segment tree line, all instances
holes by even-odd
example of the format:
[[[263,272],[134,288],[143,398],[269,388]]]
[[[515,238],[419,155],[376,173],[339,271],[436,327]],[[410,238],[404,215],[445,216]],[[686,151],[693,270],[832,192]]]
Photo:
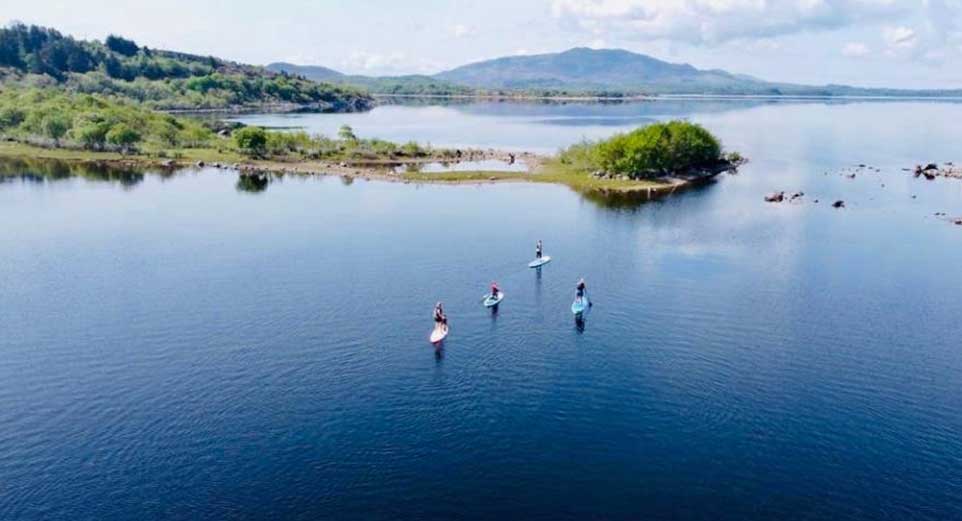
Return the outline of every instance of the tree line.
[[[359,91],[348,87],[316,83],[286,74],[273,73],[260,67],[238,64],[214,58],[167,51],[153,50],[117,35],[108,36],[104,42],[77,40],[54,29],[17,23],[0,29],[0,68],[15,72],[5,81],[23,86],[57,86],[80,92],[121,95],[156,108],[225,108],[233,105],[282,103],[322,105],[329,110],[363,110],[370,107],[371,99]]]

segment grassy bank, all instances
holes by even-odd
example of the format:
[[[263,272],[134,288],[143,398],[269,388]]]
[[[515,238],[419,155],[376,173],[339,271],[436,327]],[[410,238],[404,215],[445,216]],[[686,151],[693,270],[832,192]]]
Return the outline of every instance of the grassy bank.
[[[452,183],[468,183],[506,181],[562,184],[579,191],[601,190],[625,192],[670,189],[675,186],[672,182],[664,180],[639,180],[605,179],[593,177],[581,170],[565,164],[555,158],[547,158],[530,172],[476,171],[459,171],[424,173],[402,173],[403,178],[410,181]]]

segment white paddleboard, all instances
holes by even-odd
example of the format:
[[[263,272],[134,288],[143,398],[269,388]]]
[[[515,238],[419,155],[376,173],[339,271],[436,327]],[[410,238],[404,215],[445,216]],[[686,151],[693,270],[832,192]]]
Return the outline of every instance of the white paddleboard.
[[[432,344],[436,344],[439,343],[445,339],[449,332],[449,326],[443,326],[441,327],[436,327],[432,332],[429,339]]]
[[[528,264],[529,268],[537,268],[542,266],[551,262],[552,258],[549,256],[543,256],[539,259],[537,259]]]
[[[486,296],[483,302],[484,306],[489,308],[496,306],[502,302],[506,294],[502,291],[499,293],[497,298],[492,298],[490,294]]]

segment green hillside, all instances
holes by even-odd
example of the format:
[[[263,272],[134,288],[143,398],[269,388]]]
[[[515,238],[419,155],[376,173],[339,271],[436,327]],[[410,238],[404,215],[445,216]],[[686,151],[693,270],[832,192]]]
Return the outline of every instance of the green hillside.
[[[292,110],[298,109],[342,112],[368,110],[372,105],[372,98],[354,88],[315,82],[255,66],[240,64],[213,57],[150,49],[120,36],[109,36],[104,42],[77,40],[49,28],[14,24],[0,30],[0,81],[7,85],[48,87],[54,86],[81,93],[118,95],[157,109],[229,109],[270,106]]]

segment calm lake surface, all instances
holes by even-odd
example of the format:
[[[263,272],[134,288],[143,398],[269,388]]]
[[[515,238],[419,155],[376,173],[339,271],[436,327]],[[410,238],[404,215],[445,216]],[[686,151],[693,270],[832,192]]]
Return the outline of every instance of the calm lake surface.
[[[675,101],[619,105],[474,104],[461,106],[383,107],[364,115],[249,116],[246,121],[332,133],[345,122],[364,137],[543,151],[658,120],[681,116],[703,124],[752,161],[737,175],[725,175],[709,186],[646,204],[584,196],[561,186],[519,184],[440,186],[293,177],[252,185],[221,171],[191,171],[171,176],[137,172],[69,176],[67,169],[5,164],[0,196],[0,519],[922,519],[960,519],[962,503],[962,229],[933,214],[962,215],[962,180],[918,180],[900,169],[932,161],[962,161],[962,104],[933,102],[807,103]],[[453,330],[442,351],[427,344],[434,301],[444,300]],[[569,310],[575,282],[583,275],[596,306],[578,325]],[[482,307],[479,299],[493,279],[508,295],[496,314]],[[539,238],[555,260],[539,273],[526,268]],[[800,203],[765,204],[762,197],[773,190],[805,191]]]

